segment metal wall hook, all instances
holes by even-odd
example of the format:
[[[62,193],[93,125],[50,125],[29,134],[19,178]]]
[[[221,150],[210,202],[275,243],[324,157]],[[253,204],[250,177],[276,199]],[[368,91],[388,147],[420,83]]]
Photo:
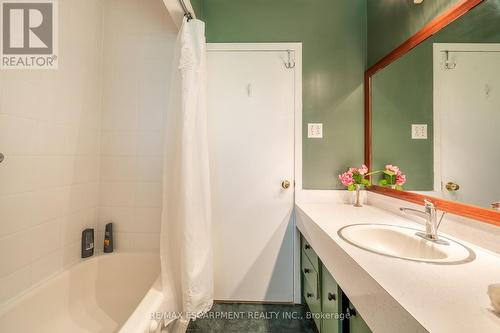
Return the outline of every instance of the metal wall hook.
[[[285,66],[285,68],[290,69],[294,68],[296,65],[296,64],[294,59],[292,63],[292,59],[291,54],[293,51],[291,50],[287,50],[288,57],[288,61],[284,64]]]
[[[452,62],[450,59],[449,51],[445,51],[445,56],[446,56],[445,60],[444,67],[449,70],[457,68],[456,67],[456,63]]]
[[[491,90],[492,90],[491,86],[487,83],[485,85],[485,90],[484,88],[486,98],[489,98],[491,95]]]

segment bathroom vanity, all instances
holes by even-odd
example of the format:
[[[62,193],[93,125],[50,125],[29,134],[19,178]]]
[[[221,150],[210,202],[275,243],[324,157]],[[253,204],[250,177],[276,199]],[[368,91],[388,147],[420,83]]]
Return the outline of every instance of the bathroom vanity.
[[[341,311],[345,313],[351,312],[350,319],[340,321],[320,318],[315,320],[320,332],[346,332],[345,325],[349,326],[349,332],[448,332],[500,332],[500,317],[492,311],[487,293],[488,285],[500,280],[500,255],[440,232],[441,236],[465,246],[470,252],[470,257],[458,262],[431,262],[410,260],[384,255],[358,247],[343,239],[339,234],[339,230],[353,224],[387,225],[424,230],[422,225],[390,212],[373,206],[358,208],[345,204],[333,202],[315,203],[300,203],[296,204],[297,227],[301,235],[301,272],[303,283],[303,296],[313,314],[322,310],[324,318],[325,313]]]
[[[301,236],[301,270],[303,297],[309,308],[319,332],[338,333],[344,332],[357,333],[366,333],[371,331],[356,310],[335,280],[335,279],[321,261],[311,245],[308,242],[304,236]]]

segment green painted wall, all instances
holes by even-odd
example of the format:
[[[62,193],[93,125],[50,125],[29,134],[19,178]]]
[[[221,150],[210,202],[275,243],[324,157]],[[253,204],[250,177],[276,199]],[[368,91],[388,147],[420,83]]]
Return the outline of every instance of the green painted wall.
[[[458,2],[458,0],[425,0],[422,4],[418,5],[414,4],[412,0],[397,0],[393,1],[373,0],[367,0],[368,36],[368,65],[372,65],[406,40],[419,30],[426,24],[452,5]]]
[[[206,22],[207,42],[303,42],[303,186],[308,189],[325,189],[342,188],[336,176],[348,167],[361,164],[363,160],[363,75],[366,65],[366,0],[360,0],[271,0],[192,0],[198,16]],[[307,139],[307,122],[323,122],[324,139]]]
[[[197,17],[198,18],[203,20],[204,13],[203,12],[203,1],[205,0],[190,0],[192,6]]]
[[[500,43],[500,0],[488,0],[447,27],[374,76],[373,83],[373,162],[375,170],[387,163],[399,165],[407,174],[408,181],[404,188],[410,190],[433,190],[433,43]],[[410,129],[412,123],[427,123],[429,140],[412,140]]]

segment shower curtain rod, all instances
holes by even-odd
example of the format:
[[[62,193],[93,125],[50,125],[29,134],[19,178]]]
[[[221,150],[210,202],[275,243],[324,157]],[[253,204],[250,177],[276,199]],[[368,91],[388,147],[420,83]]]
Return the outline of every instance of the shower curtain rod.
[[[193,17],[191,13],[189,11],[185,3],[184,4],[184,0],[179,0],[179,1],[184,12],[184,16],[186,17],[188,21],[192,19],[193,19]]]

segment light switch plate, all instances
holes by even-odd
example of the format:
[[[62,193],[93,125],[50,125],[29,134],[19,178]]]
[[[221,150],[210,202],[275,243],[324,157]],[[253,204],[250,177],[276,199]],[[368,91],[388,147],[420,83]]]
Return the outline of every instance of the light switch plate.
[[[428,138],[427,129],[427,124],[412,124],[412,139],[426,139]]]
[[[308,123],[308,138],[323,138],[322,125],[324,124],[320,123]]]

